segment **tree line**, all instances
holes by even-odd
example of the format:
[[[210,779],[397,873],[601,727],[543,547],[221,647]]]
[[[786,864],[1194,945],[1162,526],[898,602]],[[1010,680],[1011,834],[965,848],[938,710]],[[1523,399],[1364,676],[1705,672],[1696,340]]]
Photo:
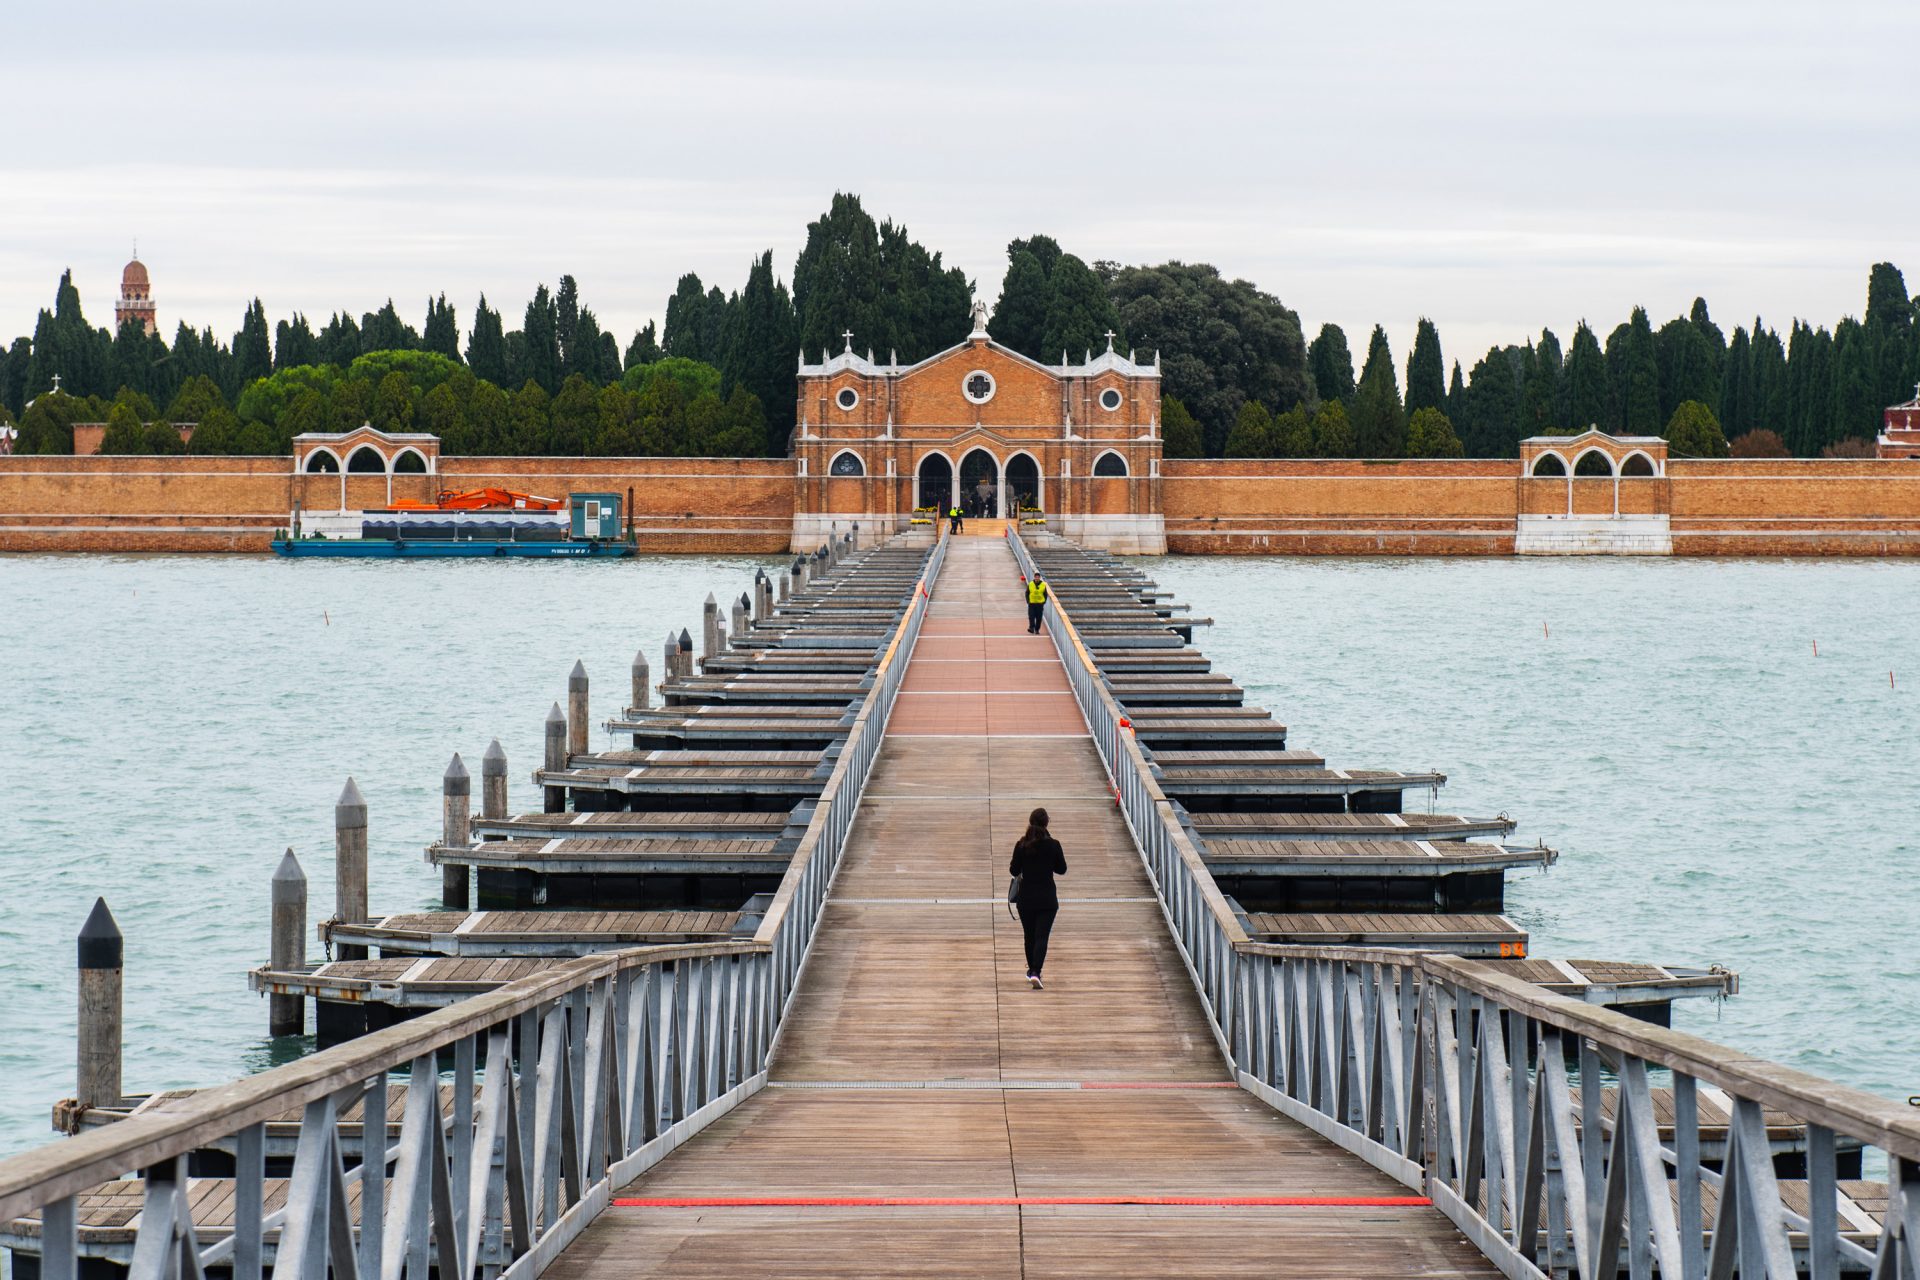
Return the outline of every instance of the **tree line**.
[[[658,330],[651,321],[622,346],[585,303],[571,274],[537,287],[511,330],[505,312],[481,296],[464,331],[445,294],[430,299],[417,329],[389,302],[358,317],[339,311],[318,327],[298,313],[272,323],[256,298],[230,340],[180,322],[170,342],[132,322],[114,331],[88,322],[69,272],[33,329],[0,351],[0,417],[18,422],[20,452],[70,452],[73,421],[108,421],[111,452],[156,452],[182,448],[170,423],[196,422],[192,452],[283,454],[294,434],[359,425],[436,432],[448,454],[785,454],[796,417],[795,365],[852,346],[898,362],[915,362],[965,339],[974,284],[892,220],[877,220],[844,192],[809,227],[787,284],[776,275],[770,250],[750,261],[743,285],[729,292],[690,273],[679,278]],[[1905,398],[1920,375],[1920,307],[1891,263],[1872,267],[1864,316],[1818,327],[1796,319],[1784,337],[1758,319],[1725,337],[1703,301],[1656,329],[1640,307],[1605,337],[1583,322],[1565,346],[1549,328],[1522,345],[1495,346],[1468,368],[1445,362],[1436,326],[1422,318],[1402,374],[1381,326],[1373,327],[1359,371],[1345,331],[1328,323],[1308,342],[1298,315],[1271,293],[1198,262],[1135,266],[1075,256],[1046,234],[1013,240],[988,328],[998,341],[1037,360],[1075,362],[1107,346],[1161,361],[1165,447],[1169,457],[1512,457],[1523,437],[1586,429],[1669,437],[1675,453],[1870,454],[1882,407]]]

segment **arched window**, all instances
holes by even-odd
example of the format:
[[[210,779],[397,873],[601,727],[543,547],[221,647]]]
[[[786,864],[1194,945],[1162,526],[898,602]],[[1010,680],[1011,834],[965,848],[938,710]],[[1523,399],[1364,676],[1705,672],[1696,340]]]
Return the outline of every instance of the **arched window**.
[[[1563,460],[1557,454],[1545,453],[1537,458],[1531,473],[1534,477],[1564,477],[1567,473]]]
[[[865,473],[861,457],[850,450],[838,454],[831,460],[829,475],[839,477],[862,477]]]
[[[1621,467],[1620,474],[1624,477],[1650,477],[1656,474],[1651,459],[1645,453],[1635,452],[1626,458]]]
[[[1581,477],[1611,477],[1614,473],[1611,459],[1602,451],[1595,449],[1583,453],[1576,461],[1574,475]]]
[[[395,474],[424,474],[427,470],[425,460],[415,449],[405,449],[394,458],[393,470]]]
[[[304,470],[310,474],[336,474],[340,471],[339,461],[331,452],[324,450],[315,450],[307,456]]]
[[[1097,477],[1127,477],[1128,469],[1125,461],[1118,452],[1108,451],[1101,454],[1096,460],[1093,474]]]
[[[349,473],[385,473],[387,469],[385,459],[375,448],[363,445],[352,453],[348,460],[347,469]]]

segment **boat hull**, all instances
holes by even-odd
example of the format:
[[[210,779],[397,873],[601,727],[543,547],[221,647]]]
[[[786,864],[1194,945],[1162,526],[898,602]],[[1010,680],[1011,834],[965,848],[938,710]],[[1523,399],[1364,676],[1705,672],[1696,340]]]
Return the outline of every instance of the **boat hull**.
[[[635,554],[630,543],[581,541],[531,542],[491,540],[275,539],[271,547],[277,555],[295,558],[458,559],[515,558],[620,558]]]

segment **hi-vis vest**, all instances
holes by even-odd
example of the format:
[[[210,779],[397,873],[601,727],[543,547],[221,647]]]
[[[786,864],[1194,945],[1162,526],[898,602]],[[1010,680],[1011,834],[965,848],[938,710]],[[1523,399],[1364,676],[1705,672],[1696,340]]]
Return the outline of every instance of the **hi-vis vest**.
[[[1027,600],[1029,604],[1042,604],[1048,599],[1048,591],[1047,584],[1043,581],[1037,579],[1027,583]]]

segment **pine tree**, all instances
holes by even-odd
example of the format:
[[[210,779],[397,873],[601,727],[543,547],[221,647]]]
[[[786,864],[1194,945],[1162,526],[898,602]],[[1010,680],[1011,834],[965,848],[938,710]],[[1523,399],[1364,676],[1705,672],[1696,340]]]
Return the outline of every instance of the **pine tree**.
[[[1355,456],[1356,450],[1355,432],[1344,404],[1340,400],[1322,401],[1314,417],[1313,426],[1314,452],[1316,456],[1335,458],[1347,458]]]
[[[1369,355],[1354,396],[1351,416],[1358,456],[1372,458],[1404,457],[1406,438],[1406,424],[1388,341],[1382,327],[1375,325],[1370,343]]]
[[[1702,458],[1727,457],[1729,452],[1727,440],[1718,421],[1710,408],[1700,401],[1686,401],[1678,407],[1661,434],[1668,440],[1670,450],[1675,456]]]
[[[1353,362],[1345,333],[1337,324],[1327,323],[1322,325],[1317,336],[1308,347],[1307,360],[1318,398],[1322,401],[1351,401],[1356,388]]]
[[[1223,456],[1231,458],[1264,458],[1273,456],[1272,415],[1260,402],[1249,400],[1241,407],[1234,426],[1227,436]]]
[[[1315,451],[1311,418],[1305,404],[1297,404],[1284,413],[1274,416],[1270,436],[1270,456],[1285,458],[1311,458]]]
[[[505,384],[507,374],[503,325],[500,313],[489,307],[483,293],[478,302],[466,352],[466,362],[478,378],[499,385]]]
[[[1118,341],[1124,351],[1124,334],[1108,340],[1104,334],[1119,327],[1110,295],[1095,273],[1076,255],[1062,253],[1048,280],[1049,295],[1039,348],[1033,354],[1038,358],[1051,359],[1051,351],[1065,351],[1072,358],[1105,351],[1109,341]]]
[[[1442,409],[1445,402],[1445,365],[1436,328],[1429,319],[1423,317],[1418,321],[1415,340],[1408,364],[1405,409],[1409,418],[1421,409]]]
[[[144,425],[130,404],[117,400],[109,411],[98,452],[104,455],[127,455],[145,453]],[[129,323],[141,328],[137,321]]]
[[[1046,316],[1051,296],[1047,276],[1038,257],[1025,247],[1025,242],[1016,241],[1009,247],[1010,261],[989,326],[990,334],[1002,345],[1037,359],[1051,359],[1043,345]]]
[[[1167,458],[1198,458],[1204,455],[1200,425],[1177,397],[1162,395],[1160,428],[1163,439],[1163,456]]]
[[[1599,426],[1605,421],[1612,398],[1608,365],[1593,331],[1583,320],[1577,327],[1567,358],[1564,377],[1566,405],[1566,416],[1560,424],[1576,432]]]
[[[426,321],[421,337],[421,349],[442,355],[450,359],[459,360],[459,338],[457,322],[453,309],[442,292],[437,298],[428,300]]]
[[[1417,410],[1409,416],[1407,456],[1417,458],[1458,458],[1464,456],[1464,447],[1448,417],[1440,409],[1428,407]]]

